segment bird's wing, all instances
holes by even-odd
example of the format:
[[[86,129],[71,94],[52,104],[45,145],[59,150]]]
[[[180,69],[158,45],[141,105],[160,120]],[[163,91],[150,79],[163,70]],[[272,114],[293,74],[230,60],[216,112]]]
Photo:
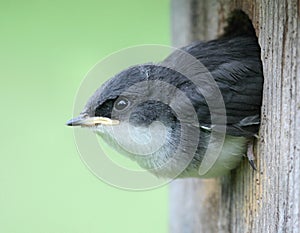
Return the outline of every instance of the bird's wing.
[[[221,93],[224,101],[226,112],[226,119],[227,133],[236,136],[252,136],[256,134],[259,128],[262,97],[263,78],[262,67],[260,56],[260,48],[255,37],[236,37],[234,38],[224,38],[207,42],[197,42],[181,49],[185,52],[190,54],[198,60],[205,67],[216,82]],[[196,108],[200,124],[205,127],[209,128],[213,127],[211,120],[211,111],[205,97],[197,92],[192,85],[182,81],[181,89],[185,90],[189,89],[188,94]],[[165,60],[173,63],[176,67],[176,63],[181,63],[183,59],[175,52]],[[214,114],[218,116],[222,111],[215,110]],[[204,89],[210,87],[204,85],[200,88]]]

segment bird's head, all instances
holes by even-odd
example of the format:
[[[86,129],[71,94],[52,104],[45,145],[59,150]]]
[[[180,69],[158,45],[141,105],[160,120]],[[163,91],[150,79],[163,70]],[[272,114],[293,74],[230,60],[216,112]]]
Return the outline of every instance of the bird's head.
[[[115,149],[125,155],[135,160],[143,167],[147,169],[161,169],[174,154],[180,142],[181,134],[181,123],[178,117],[177,109],[186,113],[183,119],[187,120],[194,117],[188,115],[193,113],[184,107],[184,98],[182,98],[183,93],[179,92],[174,83],[170,84],[166,78],[170,76],[170,80],[177,80],[177,84],[184,81],[180,79],[180,74],[173,70],[159,65],[148,64],[131,67],[125,70],[116,75],[105,83],[91,96],[83,110],[79,116],[67,122],[68,126],[77,126],[88,127],[98,134],[109,144]],[[178,173],[175,168],[172,172]]]

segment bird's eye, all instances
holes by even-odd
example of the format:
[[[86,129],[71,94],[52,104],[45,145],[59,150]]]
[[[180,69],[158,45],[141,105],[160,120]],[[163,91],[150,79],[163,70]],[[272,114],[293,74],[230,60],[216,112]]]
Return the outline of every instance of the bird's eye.
[[[123,110],[128,107],[130,103],[128,99],[124,97],[119,97],[114,104],[114,107],[115,109],[120,111]]]

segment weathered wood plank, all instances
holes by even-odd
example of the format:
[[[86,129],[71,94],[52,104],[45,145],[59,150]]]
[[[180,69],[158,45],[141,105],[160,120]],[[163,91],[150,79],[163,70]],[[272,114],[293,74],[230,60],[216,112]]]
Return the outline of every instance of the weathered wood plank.
[[[178,0],[172,0],[172,22],[174,46],[179,46],[187,44],[196,39],[211,39],[222,32],[226,16],[233,9],[238,8],[242,9],[250,16],[256,29],[260,44],[262,48],[262,57],[265,78],[262,113],[262,121],[258,145],[257,172],[252,171],[246,161],[228,176],[219,179],[209,180],[179,180],[172,183],[170,191],[170,233],[199,232],[300,232],[300,15],[300,3],[296,0],[277,1],[221,0],[190,0],[186,1]],[[183,18],[187,19],[188,28],[177,22]],[[185,5],[179,9],[178,3]],[[179,32],[184,34],[177,38]],[[179,14],[179,19],[175,16]]]

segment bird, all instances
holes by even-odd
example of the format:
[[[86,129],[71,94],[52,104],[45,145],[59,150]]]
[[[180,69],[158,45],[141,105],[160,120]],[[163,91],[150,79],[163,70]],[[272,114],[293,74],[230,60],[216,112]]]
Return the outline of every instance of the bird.
[[[196,41],[173,52],[161,62],[135,65],[124,70],[114,76],[97,89],[87,102],[79,116],[70,120],[66,124],[70,126],[79,126],[89,128],[97,134],[114,149],[123,155],[137,162],[140,166],[158,177],[166,178],[183,178],[190,177],[209,178],[225,175],[238,166],[244,157],[248,157],[251,166],[256,169],[250,146],[258,135],[261,114],[263,83],[263,69],[261,59],[261,50],[252,22],[244,11],[237,9],[230,14],[223,34],[216,39],[209,41]]]

